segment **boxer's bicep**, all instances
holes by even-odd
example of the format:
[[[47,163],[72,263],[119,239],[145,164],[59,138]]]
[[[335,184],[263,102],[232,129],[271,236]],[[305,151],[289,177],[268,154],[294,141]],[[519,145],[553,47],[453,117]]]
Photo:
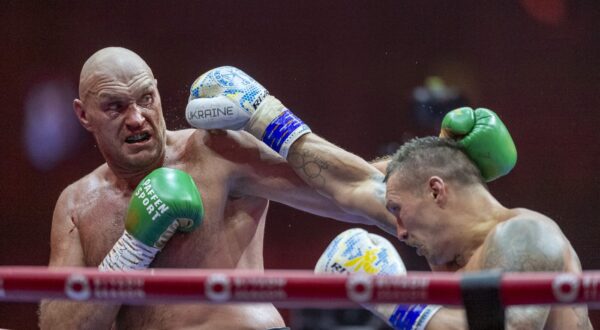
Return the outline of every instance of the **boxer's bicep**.
[[[384,176],[382,171],[358,156],[351,153],[321,138],[315,134],[308,134],[297,141],[290,150],[287,161],[299,176],[309,185],[334,201],[344,209],[364,217],[367,224],[374,224],[394,235],[396,234],[395,220],[392,214],[388,212],[385,206],[385,189]]]
[[[61,195],[57,201],[53,215],[50,239],[50,248],[51,246],[49,266],[85,266],[83,251],[78,229],[77,229],[75,216],[72,210],[72,202],[68,187]]]
[[[499,269],[510,272],[561,271],[565,270],[564,252],[567,247],[562,237],[554,227],[536,219],[512,219],[498,225],[485,241],[483,247],[481,265],[482,269]],[[507,329],[543,329],[550,311],[550,306],[530,306],[526,307],[511,307],[507,309],[506,320]]]
[[[340,204],[309,186],[300,178],[296,174],[286,162],[280,163],[260,164],[254,164],[252,172],[247,175],[240,178],[234,184],[234,194],[256,196],[275,201],[310,213],[343,221],[353,223],[368,223],[369,219],[348,209],[343,208]]]
[[[336,196],[331,197],[309,186],[294,173],[282,168],[277,169],[273,168],[270,176],[255,179],[252,184],[246,184],[246,189],[252,189],[255,194],[314,214],[352,223],[358,223],[376,226],[392,235],[396,234],[395,218],[384,208],[385,188],[384,184],[363,185],[346,188],[351,190]],[[369,194],[370,199],[361,201],[360,199],[345,197],[352,194],[360,195]]]
[[[317,137],[308,140],[303,137],[302,141],[309,144],[317,144],[324,148],[318,154],[310,149],[295,148],[289,154],[287,162],[263,144],[252,138],[245,138],[238,140],[243,149],[256,151],[244,153],[250,157],[246,157],[237,171],[244,174],[237,177],[233,190],[239,193],[258,196],[279,202],[315,214],[349,222],[376,225],[391,234],[396,235],[395,217],[385,209],[385,185],[382,174],[359,157],[352,155]],[[316,143],[315,139],[323,143]]]

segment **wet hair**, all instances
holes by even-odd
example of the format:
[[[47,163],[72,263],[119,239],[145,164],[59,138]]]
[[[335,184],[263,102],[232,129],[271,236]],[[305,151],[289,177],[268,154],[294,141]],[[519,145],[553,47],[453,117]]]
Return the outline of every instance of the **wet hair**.
[[[408,188],[416,189],[420,187],[432,176],[438,176],[447,181],[453,181],[461,185],[467,185],[480,184],[486,187],[480,171],[467,155],[460,144],[453,140],[449,139],[434,137],[425,137],[423,138],[415,138],[403,144],[393,156],[387,168],[387,173],[384,181],[387,181],[392,174],[399,172],[401,176],[403,184]]]

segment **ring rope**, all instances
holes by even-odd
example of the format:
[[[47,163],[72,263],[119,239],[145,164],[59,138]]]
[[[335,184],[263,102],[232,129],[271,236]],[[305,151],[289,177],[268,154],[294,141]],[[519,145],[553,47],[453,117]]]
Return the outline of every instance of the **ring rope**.
[[[124,272],[101,272],[94,268],[59,268],[16,266],[0,266],[0,301],[36,302],[42,299],[64,299],[80,301],[113,302],[132,304],[195,302],[199,303],[270,302],[283,307],[356,307],[358,303],[418,303],[448,305],[463,305],[460,283],[465,274],[453,273],[411,272],[403,276],[387,276],[322,274],[316,275],[310,271],[298,271],[288,270],[274,271],[218,270],[154,269]],[[503,306],[530,304],[584,304],[600,306],[600,271],[588,271],[581,274],[565,273],[503,273],[499,278],[500,298]]]

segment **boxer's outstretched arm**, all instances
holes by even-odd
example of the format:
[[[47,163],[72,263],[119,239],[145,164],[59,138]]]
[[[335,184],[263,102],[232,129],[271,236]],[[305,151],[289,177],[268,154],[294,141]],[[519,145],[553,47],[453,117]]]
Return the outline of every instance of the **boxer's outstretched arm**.
[[[41,329],[111,329],[121,305],[109,304],[80,303],[60,300],[43,300],[40,305],[39,316],[39,325]],[[50,267],[85,267],[84,255],[77,227],[74,222],[73,211],[75,207],[72,197],[77,193],[71,185],[65,189],[59,198],[55,208],[52,222],[51,237]]]
[[[207,71],[194,81],[190,89],[190,96],[186,111],[186,119],[191,126],[203,129],[243,129],[262,141],[290,163],[298,175],[310,185],[334,201],[343,209],[370,219],[388,231],[395,231],[395,219],[384,207],[383,170],[381,166],[373,167],[360,158],[339,148],[312,134],[310,128],[273,96],[258,82],[239,69],[229,66],[223,66]],[[516,151],[507,130],[494,113],[486,109],[474,110],[469,108],[459,109],[453,117],[446,121],[445,129],[452,135],[461,136],[466,149],[478,151],[470,156],[478,156],[486,160],[480,169],[489,168],[486,172],[492,179],[510,171],[516,159]],[[500,158],[490,157],[490,145],[505,151]],[[498,163],[506,164],[496,172]]]
[[[317,160],[308,157],[304,158],[307,163],[295,170],[288,163],[264,144],[250,136],[246,132],[226,131],[226,135],[219,135],[220,139],[229,139],[241,149],[236,151],[237,159],[236,180],[232,186],[233,194],[258,196],[285,204],[311,213],[347,222],[374,225],[391,234],[396,235],[395,219],[384,206],[383,199],[385,192],[385,187],[382,181],[384,176],[363,160],[328,143],[315,136],[318,140],[317,145],[328,147],[327,151],[338,155],[339,159],[335,166],[343,167],[344,171],[333,171],[333,174],[323,170],[324,163],[316,164]],[[344,178],[348,184],[340,184],[340,179],[334,176],[348,170],[355,163],[360,164],[352,175],[358,174],[365,182],[359,182]],[[300,177],[299,172],[312,180],[332,180],[334,185],[328,183],[324,187],[317,185],[323,193],[306,183],[306,178]],[[379,191],[377,195],[373,194],[375,190]]]
[[[299,177],[312,187],[335,202],[341,208],[350,214],[360,216],[394,234],[396,230],[394,217],[386,210],[384,201],[385,187],[382,173],[362,159],[331,144],[311,133],[310,128],[294,115],[278,100],[269,94],[267,90],[250,76],[235,67],[223,66],[208,71],[200,76],[191,86],[190,97],[186,110],[186,118],[193,127],[205,129],[243,129],[262,141],[291,164]]]
[[[388,226],[387,231],[395,234],[396,228],[394,216],[385,209],[385,186],[383,173],[374,166],[370,164],[363,159],[329,142],[312,132],[301,137],[291,146],[287,161],[299,176],[311,186],[323,194],[332,198],[343,208],[362,215],[367,218],[371,219],[382,226]]]

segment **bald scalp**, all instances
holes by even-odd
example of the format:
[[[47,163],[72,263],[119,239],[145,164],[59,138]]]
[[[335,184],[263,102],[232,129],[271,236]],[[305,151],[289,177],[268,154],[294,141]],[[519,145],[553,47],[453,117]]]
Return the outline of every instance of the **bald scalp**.
[[[145,72],[149,73],[151,77],[154,77],[152,71],[145,61],[136,53],[128,49],[120,47],[108,47],[99,50],[87,59],[83,66],[80,74],[79,91],[79,97],[82,101],[90,92],[95,92],[95,85],[104,78],[107,79],[113,79],[121,81],[128,81],[132,73],[137,72]]]

